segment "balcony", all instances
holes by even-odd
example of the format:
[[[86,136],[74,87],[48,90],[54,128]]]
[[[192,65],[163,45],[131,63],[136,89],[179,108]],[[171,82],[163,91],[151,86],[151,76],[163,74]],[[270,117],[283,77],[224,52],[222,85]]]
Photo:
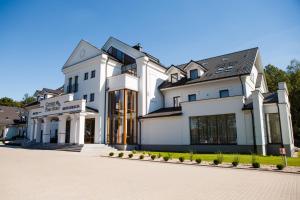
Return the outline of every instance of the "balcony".
[[[108,78],[108,89],[109,91],[113,91],[123,89],[129,89],[134,91],[138,91],[138,86],[139,78],[138,78],[135,76],[131,75],[127,73],[125,73],[115,76],[113,76]]]

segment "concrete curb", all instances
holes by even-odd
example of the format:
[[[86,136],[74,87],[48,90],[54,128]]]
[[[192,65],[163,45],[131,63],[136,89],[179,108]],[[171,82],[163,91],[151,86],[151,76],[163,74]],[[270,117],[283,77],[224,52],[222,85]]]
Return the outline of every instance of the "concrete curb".
[[[101,155],[100,157],[116,159],[120,159],[136,161],[150,162],[155,163],[174,164],[184,165],[188,166],[201,167],[205,167],[224,168],[229,169],[248,170],[264,172],[270,172],[288,174],[295,174],[300,175],[300,170],[299,172],[295,172],[283,171],[275,169],[270,170],[266,169],[258,168],[253,168],[249,166],[250,167],[243,168],[239,167],[225,166],[209,164],[205,165],[207,164],[188,163],[174,162],[159,160],[154,161],[150,159],[144,159],[142,160],[138,158],[122,158],[114,156],[105,156]]]

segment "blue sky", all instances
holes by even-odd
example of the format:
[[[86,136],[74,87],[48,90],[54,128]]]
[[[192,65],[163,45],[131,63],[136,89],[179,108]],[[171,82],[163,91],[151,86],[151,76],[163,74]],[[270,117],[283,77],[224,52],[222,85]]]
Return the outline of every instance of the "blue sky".
[[[129,44],[141,43],[144,50],[159,58],[164,65],[185,63],[192,59],[194,60],[259,46],[264,65],[271,63],[283,69],[289,64],[290,60],[295,58],[300,60],[300,0],[269,1],[261,0],[244,1],[240,0],[175,1],[160,0],[144,1],[95,1],[47,0],[26,1],[0,0],[0,97],[7,96],[20,100],[25,93],[33,94],[35,90],[45,87],[56,88],[63,84],[63,76],[61,68],[80,39],[85,39],[100,48],[111,35]]]

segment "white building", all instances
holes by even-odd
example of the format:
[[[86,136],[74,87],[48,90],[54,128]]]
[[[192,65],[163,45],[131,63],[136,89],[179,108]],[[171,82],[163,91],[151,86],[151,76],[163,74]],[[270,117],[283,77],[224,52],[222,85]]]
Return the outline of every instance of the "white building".
[[[278,93],[269,93],[265,79],[258,48],[250,49],[187,63],[167,68],[162,65],[158,59],[143,51],[140,45],[131,46],[111,37],[100,50],[82,39],[62,68],[65,78],[63,93],[53,92],[44,90],[36,103],[26,106],[29,111],[28,136],[33,141],[45,143],[49,142],[82,144],[91,143],[98,143],[112,145],[119,149],[133,149],[208,152],[234,152],[245,153],[256,152],[260,154],[278,154],[282,145],[286,148],[287,154],[291,155],[294,150],[290,108],[286,83],[279,83]]]

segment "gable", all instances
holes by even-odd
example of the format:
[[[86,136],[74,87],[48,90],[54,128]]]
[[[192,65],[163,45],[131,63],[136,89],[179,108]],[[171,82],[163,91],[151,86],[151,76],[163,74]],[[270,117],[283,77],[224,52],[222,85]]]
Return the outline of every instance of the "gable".
[[[204,72],[204,71],[208,71],[198,63],[193,61],[191,61],[182,69],[186,71],[187,71],[191,69],[198,69]]]
[[[81,40],[73,51],[72,53],[64,65],[63,68],[73,65],[79,62],[93,57],[100,54],[101,52],[102,51],[89,43],[83,40]]]

